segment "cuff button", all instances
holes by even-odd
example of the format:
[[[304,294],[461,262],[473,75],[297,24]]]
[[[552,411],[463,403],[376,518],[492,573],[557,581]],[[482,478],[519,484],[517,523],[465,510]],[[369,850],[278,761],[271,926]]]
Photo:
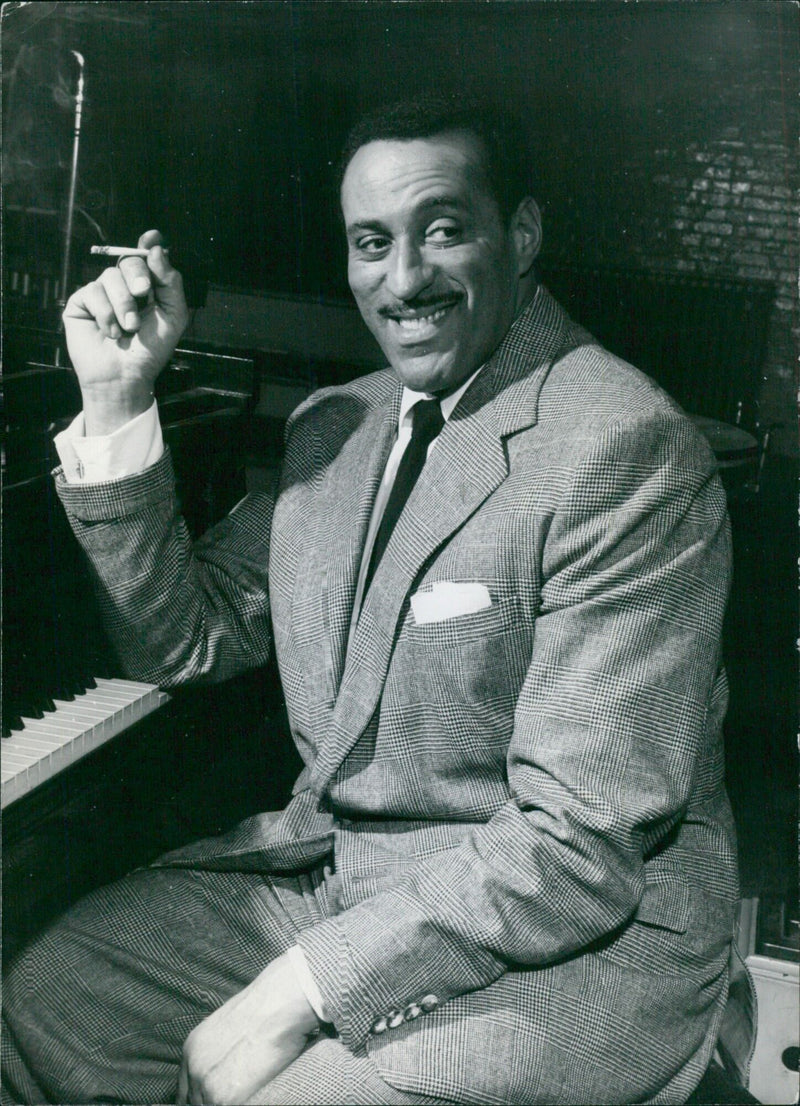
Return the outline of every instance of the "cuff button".
[[[407,1021],[413,1020],[420,1016],[422,1009],[420,1005],[416,1003],[412,1003],[407,1006],[403,1012],[404,1019]]]
[[[432,1011],[437,1008],[439,1004],[439,1000],[437,996],[433,994],[428,994],[420,1000],[420,1004],[421,1010],[427,1013]]]
[[[405,1022],[404,1014],[398,1010],[392,1010],[386,1016],[388,1028],[393,1029],[398,1027]]]
[[[373,1035],[379,1035],[386,1031],[387,1027],[387,1017],[380,1017],[374,1021],[370,1028],[370,1033]]]

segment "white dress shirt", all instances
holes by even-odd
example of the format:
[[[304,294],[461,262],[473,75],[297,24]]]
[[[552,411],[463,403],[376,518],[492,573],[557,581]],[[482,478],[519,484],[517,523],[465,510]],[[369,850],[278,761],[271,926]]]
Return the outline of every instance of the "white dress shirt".
[[[89,483],[102,482],[135,474],[156,463],[165,450],[155,399],[150,408],[107,436],[86,436],[83,411],[53,439],[68,483],[84,482]]]
[[[110,434],[103,436],[86,436],[83,412],[53,439],[68,483],[92,483],[108,481],[137,473],[156,463],[163,454],[164,446],[156,400],[151,407]],[[372,512],[360,569],[351,625],[351,635],[363,600],[365,581],[374,542],[402,456],[410,441],[412,429],[411,409],[418,400],[434,398],[429,394],[403,388],[396,440],[390,452]],[[328,1021],[322,997],[308,967],[304,954],[297,945],[286,950],[299,983],[317,1017],[324,1022]],[[458,389],[440,401],[444,422],[448,420],[460,399],[480,371],[478,368]],[[428,448],[428,456],[437,443],[435,438]]]

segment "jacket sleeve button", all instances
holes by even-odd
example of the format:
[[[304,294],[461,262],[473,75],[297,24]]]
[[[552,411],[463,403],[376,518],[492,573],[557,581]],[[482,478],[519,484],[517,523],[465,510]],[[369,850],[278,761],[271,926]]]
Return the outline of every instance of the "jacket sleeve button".
[[[386,1017],[388,1028],[393,1029],[404,1023],[404,1014],[398,1010],[391,1010]]]
[[[421,1007],[421,1010],[427,1013],[433,1011],[439,1004],[439,1000],[437,996],[433,994],[428,994],[420,1000],[419,1006]]]
[[[374,1021],[370,1028],[370,1034],[375,1035],[379,1035],[386,1031],[387,1027],[387,1017],[380,1017]]]
[[[416,1003],[412,1003],[407,1006],[403,1012],[404,1019],[407,1021],[413,1020],[420,1016],[422,1009],[420,1005]]]

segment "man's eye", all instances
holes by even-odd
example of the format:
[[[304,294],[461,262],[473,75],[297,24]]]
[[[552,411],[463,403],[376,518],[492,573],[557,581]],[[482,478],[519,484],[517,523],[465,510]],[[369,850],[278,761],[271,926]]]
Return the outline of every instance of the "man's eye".
[[[389,245],[389,240],[385,236],[371,235],[370,236],[358,239],[356,245],[359,252],[366,254],[377,254],[381,253],[387,249]]]
[[[440,220],[431,225],[426,232],[426,238],[436,244],[451,244],[460,238],[461,232],[461,226],[451,221],[442,221]]]

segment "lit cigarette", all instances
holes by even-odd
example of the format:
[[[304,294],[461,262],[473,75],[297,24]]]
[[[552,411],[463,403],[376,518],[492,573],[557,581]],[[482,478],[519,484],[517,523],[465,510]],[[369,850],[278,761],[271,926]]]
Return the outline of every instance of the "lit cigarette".
[[[107,245],[93,245],[90,249],[90,254],[117,258],[130,257],[146,258],[150,250],[141,248]],[[164,252],[169,252],[165,247]]]

